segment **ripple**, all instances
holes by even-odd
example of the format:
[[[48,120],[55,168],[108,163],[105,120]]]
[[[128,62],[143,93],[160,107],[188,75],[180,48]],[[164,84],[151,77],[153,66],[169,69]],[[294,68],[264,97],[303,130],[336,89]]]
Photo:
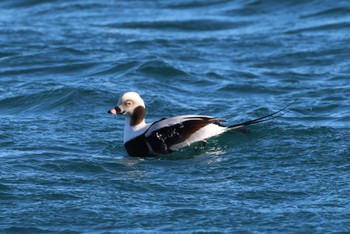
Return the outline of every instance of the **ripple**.
[[[274,88],[266,86],[259,85],[243,84],[229,84],[222,87],[217,90],[219,91],[223,91],[227,92],[228,91],[232,91],[236,93],[236,94],[239,93],[243,94],[246,93],[254,95],[257,94],[283,94],[284,92],[285,91],[281,88]]]
[[[337,7],[320,11],[315,12],[317,13],[306,14],[301,17],[302,18],[321,18],[326,17],[324,18],[334,17],[338,18],[339,17],[343,17],[347,15],[350,15],[350,8],[349,8],[345,6],[343,7]]]
[[[345,30],[350,27],[350,22],[346,22],[348,21],[344,22],[328,23],[324,23],[320,25],[317,25],[302,27],[299,28],[286,31],[286,33],[291,34],[293,34],[305,32],[317,32],[334,31],[338,31]]]
[[[162,76],[168,77],[185,76],[187,75],[187,73],[176,67],[169,64],[169,63],[159,60],[155,60],[151,61],[147,61],[140,65],[136,71],[149,75]]]
[[[80,173],[81,172],[88,173],[92,173],[96,174],[100,173],[105,172],[105,171],[104,167],[92,160],[88,161],[89,160],[71,159],[69,160],[59,160],[61,161],[55,160],[56,161],[50,163],[48,162],[43,165],[43,167],[47,170],[54,171],[59,173],[66,172]]]
[[[225,4],[229,1],[225,0],[214,0],[212,1],[207,1],[209,2],[203,1],[205,2],[195,1],[179,1],[175,3],[171,3],[167,5],[168,8],[173,9],[186,9],[197,8],[214,7],[220,5]]]
[[[33,92],[26,94],[16,95],[12,97],[4,98],[0,100],[0,106],[1,114],[4,115],[8,114],[11,115],[15,114],[18,115],[34,116],[39,114],[46,113],[56,114],[61,111],[67,111],[75,108],[79,106],[76,99],[81,99],[85,97],[92,98],[97,94],[95,91],[86,89],[79,89],[64,87],[60,88],[55,88],[52,90],[45,90],[40,92],[34,93]],[[53,87],[57,85],[53,83]]]
[[[146,22],[148,21],[139,22],[135,22],[115,23],[106,25],[104,26],[115,28],[138,29],[166,30],[177,31],[196,31],[200,32],[211,31],[218,31],[223,30],[234,29],[246,26],[250,24],[249,22],[241,21],[216,20],[208,19],[193,19],[191,20],[186,20],[168,21],[164,20],[160,21],[154,21]]]
[[[49,229],[38,228],[30,227],[31,226],[25,227],[24,227],[20,225],[16,226],[8,226],[10,227],[0,229],[6,233],[24,233],[22,234],[29,233],[27,234],[34,233],[47,233],[53,231]]]
[[[121,63],[119,62],[115,64],[114,63],[110,63],[108,66],[101,69],[95,69],[95,71],[91,74],[92,76],[109,75],[117,76],[118,75],[124,75],[130,72],[133,72],[139,66],[139,62],[137,61],[129,61]]]

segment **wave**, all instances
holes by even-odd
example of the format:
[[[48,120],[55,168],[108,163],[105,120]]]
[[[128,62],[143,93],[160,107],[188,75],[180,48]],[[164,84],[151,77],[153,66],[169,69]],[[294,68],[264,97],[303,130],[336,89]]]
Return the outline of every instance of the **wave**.
[[[223,0],[214,0],[210,1],[176,1],[175,3],[173,2],[168,3],[166,7],[170,9],[187,9],[196,8],[213,7],[218,6],[229,3],[231,1]]]
[[[307,32],[318,32],[318,31],[323,33],[328,31],[347,30],[350,26],[350,22],[346,21],[346,22],[327,23],[324,22],[320,24],[317,23],[316,25],[309,26],[297,28],[291,30],[287,30],[286,33],[289,34],[293,34]]]
[[[4,98],[0,100],[0,109],[1,115],[20,115],[33,116],[44,113],[52,115],[58,114],[60,112],[69,112],[74,109],[78,111],[78,113],[83,103],[87,103],[91,100],[92,104],[96,101],[98,102],[99,98],[101,94],[100,91],[89,89],[69,87],[59,87],[61,88],[44,89],[43,91],[35,92],[29,90],[25,92],[20,94],[15,95],[11,97]],[[39,84],[44,86],[44,84]]]
[[[130,22],[118,23],[113,23],[101,26],[113,28],[136,29],[158,30],[179,31],[203,31],[201,32],[210,31],[216,31],[234,29],[247,26],[251,23],[244,21],[234,21],[228,20],[210,19],[202,18],[200,19],[176,20],[149,21]]]
[[[349,15],[350,15],[350,8],[343,6],[345,7],[336,7],[328,9],[322,10],[317,11],[315,12],[303,15],[301,18],[312,18],[337,17],[335,18],[343,17]]]
[[[103,66],[102,68],[98,68],[93,71],[90,75],[93,76],[101,76],[112,75],[114,76],[123,75],[130,72],[134,71],[139,65],[139,62],[135,60],[131,60],[133,61],[119,62],[112,62],[107,65]]]
[[[160,60],[151,60],[143,63],[138,67],[136,71],[142,73],[150,75],[165,76],[186,76],[187,74],[186,72],[164,61]]]
[[[144,76],[168,76],[172,77],[179,76],[186,76],[189,74],[180,68],[171,63],[159,58],[149,57],[145,57],[132,60],[113,62],[106,65],[102,65],[98,68],[95,68],[88,76],[113,76],[114,78],[120,76],[126,76],[131,75],[140,74]]]

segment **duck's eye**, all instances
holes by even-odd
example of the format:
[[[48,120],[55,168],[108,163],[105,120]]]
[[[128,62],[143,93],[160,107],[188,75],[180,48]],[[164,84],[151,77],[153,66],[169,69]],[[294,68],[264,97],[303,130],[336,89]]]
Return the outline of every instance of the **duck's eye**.
[[[126,106],[128,106],[128,107],[133,105],[133,102],[129,100],[127,102],[126,100],[126,104],[125,102]]]

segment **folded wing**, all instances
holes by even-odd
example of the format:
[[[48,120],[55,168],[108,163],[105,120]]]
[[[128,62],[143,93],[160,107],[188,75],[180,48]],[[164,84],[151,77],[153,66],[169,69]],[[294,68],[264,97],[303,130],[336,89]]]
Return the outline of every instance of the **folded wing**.
[[[220,122],[225,120],[223,119],[214,118],[209,116],[191,115],[187,115],[185,116],[180,116],[172,118],[162,119],[152,124],[145,134],[145,140],[151,144],[154,153],[171,153],[172,151],[197,141],[203,140],[214,135],[221,133],[222,131],[209,134],[207,131],[203,131],[209,126],[214,127],[213,125],[218,128],[223,129],[228,129],[220,124]]]

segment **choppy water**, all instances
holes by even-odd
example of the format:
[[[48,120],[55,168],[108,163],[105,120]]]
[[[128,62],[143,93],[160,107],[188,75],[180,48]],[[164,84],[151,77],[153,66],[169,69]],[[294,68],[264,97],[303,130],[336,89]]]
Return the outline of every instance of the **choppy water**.
[[[232,233],[350,233],[350,132],[350,1],[323,1],[273,0],[227,1],[223,0],[203,1],[63,1],[7,0],[0,3],[0,233],[7,233],[110,233],[171,232],[175,233],[206,232]],[[252,126],[249,134],[233,132],[214,139],[204,148],[191,148],[172,156],[146,160],[128,157],[122,145],[123,119],[105,114],[123,91],[138,90],[146,101],[149,121],[181,114],[203,114],[227,118],[233,123],[257,117],[282,107],[297,97],[297,102],[284,117],[265,124]]]

